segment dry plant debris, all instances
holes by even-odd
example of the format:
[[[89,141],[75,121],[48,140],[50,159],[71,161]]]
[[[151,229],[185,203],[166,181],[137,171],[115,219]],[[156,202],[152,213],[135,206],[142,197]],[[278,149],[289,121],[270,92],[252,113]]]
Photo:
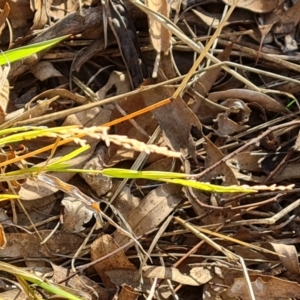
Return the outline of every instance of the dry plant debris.
[[[300,74],[298,45],[300,41],[300,1],[278,0],[173,0],[115,0],[47,1],[9,0],[0,2],[0,43],[3,51],[67,35],[72,36],[55,48],[1,67],[0,96],[0,180],[2,193],[0,199],[0,299],[38,299],[51,297],[46,290],[30,284],[25,269],[45,281],[72,292],[73,299],[206,299],[258,299],[299,299],[300,289],[299,247],[300,239],[299,197],[300,159],[300,120],[299,116]],[[182,187],[180,178],[161,181],[158,175],[150,180],[143,178],[113,178],[100,173],[108,167],[140,171],[175,172],[186,174],[192,184]],[[194,188],[201,181],[217,186],[258,190],[252,194],[207,192]],[[16,130],[19,134],[18,139],[9,138]],[[62,172],[65,163],[72,172]],[[35,133],[39,128],[44,135]]]

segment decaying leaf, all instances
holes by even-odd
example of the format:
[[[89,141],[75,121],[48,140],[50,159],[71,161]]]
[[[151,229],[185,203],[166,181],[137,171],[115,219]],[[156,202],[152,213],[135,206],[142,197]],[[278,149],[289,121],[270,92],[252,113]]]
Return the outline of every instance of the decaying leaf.
[[[152,44],[154,48],[158,53],[163,52],[164,54],[168,52],[169,51],[170,43],[170,34],[169,30],[164,27],[157,21],[150,16],[148,16],[149,24],[150,36]],[[154,11],[159,13],[167,17],[168,17],[169,11],[169,5],[167,1],[165,0],[146,0],[146,3],[145,3],[148,7]]]
[[[153,111],[153,113],[163,131],[165,141],[170,147],[176,151],[180,151],[185,156],[190,155],[195,158],[195,144],[192,137],[191,132],[192,127],[201,132],[202,128],[198,119],[179,96],[178,98],[173,100],[171,104],[164,106]],[[150,90],[143,93],[143,100],[148,106],[160,99],[166,99],[172,96],[173,88],[160,88]]]
[[[42,241],[37,234],[19,233],[10,233],[6,234],[7,243],[5,248],[0,251],[0,257],[4,258],[5,257],[15,258],[20,257],[48,257],[55,256],[56,253],[63,254],[67,254],[77,250],[83,241],[83,238],[75,235],[71,233],[59,232],[55,232],[49,240],[45,245],[41,245]],[[52,230],[40,230],[39,234],[42,239],[48,238],[48,235],[52,233]]]
[[[293,274],[300,274],[300,270],[299,268],[297,251],[294,245],[289,245],[273,243],[268,244],[264,243],[263,247],[274,249],[276,253],[281,254],[280,259],[287,270]]]
[[[40,29],[44,27],[48,21],[48,17],[47,15],[49,11],[50,5],[51,4],[50,1],[36,0],[35,0],[31,2],[32,7],[31,8],[34,12],[35,10],[34,24],[31,29],[33,30],[36,29]]]
[[[82,203],[82,202],[70,196],[65,196],[63,200],[62,199],[62,204],[64,207],[64,217],[62,227],[62,231],[67,232],[73,233],[77,233],[84,230],[84,228],[82,225],[90,221],[93,216],[93,212],[86,208]]]
[[[202,285],[211,280],[212,276],[210,273],[210,271],[204,268],[200,267],[191,268],[190,275],[185,275],[181,273],[178,269],[174,268],[146,266],[144,266],[142,270],[143,270],[143,275],[148,278],[152,278],[167,279],[175,281],[179,283],[194,286]]]
[[[261,13],[266,13],[271,11],[275,9],[282,3],[283,3],[283,0],[267,0],[263,1],[257,0],[241,0],[237,2],[237,6],[243,8],[247,9],[254,12]],[[221,0],[225,3],[229,5],[232,5],[237,1],[233,0]]]
[[[139,293],[139,292],[132,288],[132,287],[125,284],[124,284],[118,296],[118,299],[122,300],[122,299],[134,300],[138,300],[140,294]]]
[[[96,194],[99,198],[102,195],[106,194],[112,187],[112,180],[110,177],[104,176],[101,174],[89,174],[83,173],[79,175],[86,181],[86,182],[90,187]],[[104,166],[104,160],[106,152],[106,147],[102,145],[97,147],[93,155],[93,157],[84,164],[83,169],[88,170],[103,170]]]
[[[37,77],[39,80],[44,81],[50,78],[54,77],[58,77],[63,78],[63,76],[50,62],[44,61],[42,61],[37,64],[33,66],[32,70],[31,70],[35,77]]]
[[[233,133],[238,133],[246,130],[246,129],[250,127],[247,125],[242,125],[235,122],[229,118],[227,113],[220,113],[222,114],[218,114],[217,119],[216,117],[214,126],[216,129],[214,130],[220,137],[225,136],[229,136],[235,134]]]
[[[258,275],[260,276],[250,276],[251,280],[251,284],[254,292],[255,298],[258,300],[266,300],[285,299],[297,297],[300,291],[300,285],[297,283],[270,276]],[[229,288],[225,294],[230,297],[238,297],[242,296],[243,300],[251,299],[248,292],[248,288],[246,283],[245,278],[238,278],[234,280],[233,285]]]
[[[181,187],[174,185],[161,185],[146,196],[140,204],[140,205],[135,208],[131,211],[127,217],[127,221],[130,227],[137,237],[156,227],[165,219],[182,200]],[[122,233],[117,231],[113,235],[115,240],[118,245],[123,245],[128,242],[128,237],[124,236]]]
[[[64,282],[64,284],[68,287],[70,287],[74,289],[79,290],[86,293],[85,297],[89,297],[94,300],[99,299],[107,300],[109,299],[109,295],[108,291],[103,288],[87,277],[82,275],[77,275]],[[56,283],[64,281],[68,277],[74,273],[68,269],[61,266],[55,265],[57,264],[52,263],[53,273],[51,280]],[[89,298],[84,298],[87,299]]]
[[[141,292],[146,292],[150,290],[151,286],[151,281],[148,277],[143,278],[143,283],[141,286],[139,278],[140,273],[138,270],[130,269],[116,269],[114,270],[107,270],[106,273],[110,280],[117,286],[121,286],[125,284],[130,286],[136,290],[137,290]]]
[[[171,34],[169,30],[165,27],[161,25],[161,23],[154,19],[152,16],[148,15],[148,20],[150,37],[153,48],[157,51],[152,78],[157,78],[157,72],[160,60],[160,54],[167,55],[170,49],[170,42]],[[145,4],[146,4],[148,8],[168,18],[169,12],[169,4],[167,0],[146,0]]]
[[[222,99],[232,98],[237,99],[241,99],[248,102],[254,102],[259,104],[264,108],[267,110],[278,112],[287,112],[287,110],[283,105],[279,103],[274,99],[267,95],[254,91],[243,89],[231,89],[233,90],[229,90],[220,92],[209,93],[208,98],[212,101],[216,102]]]
[[[110,235],[104,235],[99,238],[95,240],[91,246],[91,253],[92,261],[104,256],[108,255],[107,258],[94,266],[94,267],[98,274],[101,278],[106,288],[111,287],[109,288],[114,288],[115,286],[110,280],[106,273],[107,271],[111,271],[115,269],[127,269],[134,270],[136,269],[133,264],[129,262],[123,251],[119,251],[113,255],[109,255],[112,252],[117,249],[118,249],[118,245]]]
[[[200,7],[196,8],[198,9],[192,9],[193,13],[209,26],[212,26],[213,28],[217,28],[220,24],[222,17],[222,15],[218,13],[210,13],[206,11]],[[248,11],[243,9],[236,9],[225,24],[226,25],[233,25],[237,23],[240,24],[247,24],[252,23],[254,22],[252,14]]]
[[[6,246],[6,242],[7,244],[5,233],[3,228],[1,224],[0,225],[0,250],[4,249]]]

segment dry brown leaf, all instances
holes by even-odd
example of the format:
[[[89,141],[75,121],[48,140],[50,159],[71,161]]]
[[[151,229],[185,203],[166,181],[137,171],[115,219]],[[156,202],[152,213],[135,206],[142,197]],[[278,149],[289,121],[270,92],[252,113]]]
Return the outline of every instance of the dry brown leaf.
[[[155,50],[159,53],[161,52],[166,53],[169,51],[171,34],[170,35],[170,31],[163,26],[157,21],[152,17],[149,14],[148,17],[150,37],[152,44]],[[169,13],[169,5],[167,0],[146,0],[145,3],[150,9],[163,15],[164,16],[168,17]]]
[[[230,113],[235,115],[235,121],[239,123],[240,124],[244,124],[248,122],[251,114],[251,110],[245,102],[238,99],[228,99],[223,102],[220,104],[229,108],[229,111],[225,112],[228,114]]]
[[[25,226],[30,226],[31,222],[36,223],[41,221],[45,219],[45,215],[50,215],[52,211],[57,200],[57,198],[53,195],[49,195],[49,196],[34,200],[28,201],[22,201],[22,206],[26,209],[27,213],[27,216],[24,212],[22,208],[18,205],[17,205],[19,209],[18,218],[18,225]],[[28,215],[30,216],[30,220],[28,219]],[[39,227],[39,229],[44,229],[40,227]]]
[[[164,220],[182,200],[182,195],[180,186],[164,184],[154,190],[147,195],[142,201],[139,206],[132,210],[127,217],[127,221],[132,230],[137,237],[147,232],[152,229],[156,228]],[[129,241],[129,238],[123,235],[120,231],[116,231],[113,235],[117,244],[121,246],[125,244]]]
[[[253,249],[248,248],[240,245],[234,245],[230,246],[230,250],[231,250],[236,254],[242,257],[246,260],[265,260],[267,259],[273,261],[277,261],[279,262],[278,256],[263,252],[259,252]],[[224,276],[228,276],[227,272]],[[234,282],[233,281],[229,283],[231,284]],[[238,277],[242,276],[241,275],[237,276]],[[234,278],[233,276],[232,281]]]
[[[136,270],[135,266],[131,263],[129,261],[123,251],[119,251],[113,255],[111,255],[106,259],[94,265],[95,270],[101,278],[103,283],[106,288],[114,288],[115,286],[110,280],[108,276],[106,275],[106,271],[110,271],[116,269],[127,269]],[[93,242],[91,246],[91,254],[92,262],[104,256],[109,254],[115,250],[116,250],[120,247],[118,245],[110,235],[103,235]],[[124,279],[123,283],[127,281]]]
[[[298,254],[296,249],[294,245],[289,245],[274,243],[265,243],[261,246],[263,247],[272,250],[274,249],[276,253],[281,254],[280,259],[282,262],[285,268],[290,272],[294,274],[300,274],[300,270],[298,260]]]
[[[82,231],[85,229],[82,225],[90,221],[93,216],[94,213],[90,210],[79,200],[70,196],[66,195],[65,196],[61,203],[64,207],[64,215],[63,222],[61,230],[65,232],[73,233],[77,233]]]
[[[218,114],[215,120],[214,125],[214,131],[218,136],[223,137],[227,137],[233,135],[234,133],[238,133],[246,130],[250,126],[246,125],[241,125],[236,122],[232,120],[228,117],[229,112]]]
[[[4,7],[6,2],[7,2],[10,8],[9,17],[12,22],[14,26],[12,27],[16,28],[17,26],[15,25],[22,26],[28,23],[28,19],[32,19],[34,15],[32,10],[30,8],[29,1],[25,0],[0,0],[0,7]]]
[[[226,288],[224,285],[224,280],[223,280],[215,275],[212,279],[211,282],[215,283],[214,284],[208,283],[204,285],[202,294],[203,300],[236,300],[236,298],[230,298],[227,296],[221,298],[220,295],[222,292],[226,290]]]
[[[114,71],[110,73],[110,75],[109,79],[105,85],[99,90],[97,91],[96,95],[97,95],[99,99],[105,99],[107,96],[107,92],[113,87],[115,87],[116,91],[115,95],[118,95],[126,93],[130,91],[131,91],[131,86],[128,74],[126,72]]]
[[[116,208],[124,218],[126,220],[127,220],[129,213],[134,209],[140,204],[141,199],[132,195],[131,190],[131,188],[127,186],[123,186],[122,190],[114,201],[113,203],[115,208]],[[119,181],[115,181],[113,184],[112,188],[108,196],[110,195],[114,195],[114,194],[116,190],[119,186]]]
[[[195,286],[201,285],[206,283],[211,280],[212,276],[211,272],[207,269],[202,267],[196,267],[192,268],[189,275],[185,275],[181,273],[178,269],[169,267],[157,266],[145,266],[142,268],[144,277],[151,278],[168,279],[177,282],[181,284]]]
[[[131,287],[123,283],[122,288],[118,296],[118,300],[136,300],[138,299],[140,294],[135,290]]]
[[[153,111],[153,114],[163,131],[165,143],[174,150],[182,153],[184,157],[189,154],[194,158],[196,157],[195,150],[195,143],[190,132],[193,125],[200,133],[203,129],[199,120],[182,99],[179,97],[169,104],[165,106],[158,108]],[[161,100],[166,99],[172,96],[174,91],[173,88],[162,87],[160,88],[152,89],[144,92],[142,95],[144,103],[149,106]]]
[[[33,179],[27,179],[25,184],[22,185],[19,194],[22,200],[32,200],[41,198],[52,194],[58,191],[58,189],[50,186],[41,180],[37,179],[31,180]],[[92,156],[95,144],[95,142],[91,139],[87,138],[87,141],[92,147],[80,155],[75,158],[68,161],[73,168],[81,168],[86,161]],[[58,159],[64,156],[77,149],[78,149],[78,145],[74,146],[68,146],[63,148],[56,153],[55,158],[50,160],[51,163]],[[58,172],[60,173],[53,173],[53,175],[61,180],[66,182],[70,180],[75,174],[69,173],[64,173]],[[42,166],[45,164],[42,163],[35,166]]]
[[[0,79],[1,77],[0,84],[0,126],[5,121],[6,113],[9,103],[9,94],[10,96],[9,89],[9,83],[7,79],[7,75],[9,70],[9,66],[5,66],[7,67],[0,67]]]
[[[90,298],[93,300],[101,299],[102,300],[109,300],[109,292],[98,284],[85,276],[81,275],[77,275],[65,281],[64,280],[74,273],[71,270],[51,263],[53,270],[53,275],[51,279],[55,283],[63,282],[62,284],[66,285],[66,286],[88,294],[89,295],[84,295],[86,300]]]
[[[95,40],[85,49],[80,57],[78,57],[74,63],[74,67],[73,67],[76,72],[79,72],[84,63],[85,63],[99,53],[99,51],[104,50],[106,46],[111,45],[114,41],[114,37],[110,35],[107,36],[107,45],[105,45],[105,40],[104,35],[99,36],[101,37],[95,37]],[[130,82],[129,85],[130,87]]]
[[[48,12],[48,16],[54,19],[55,20],[59,20],[61,19],[68,14],[75,12],[78,7],[78,2],[76,1],[65,0],[55,1],[52,0],[51,6]],[[84,2],[86,1],[81,1]]]
[[[3,30],[5,27],[5,25],[4,25],[7,18],[10,12],[10,7],[8,3],[9,2],[5,2],[4,7],[2,5],[0,6],[4,8],[2,10],[1,8],[0,19],[0,35],[2,34]]]
[[[67,285],[65,280],[66,280],[68,276],[72,275],[72,273],[74,273],[69,270],[51,263],[51,264],[53,268],[53,276],[51,280],[52,281],[56,283],[63,281],[63,286],[66,286],[70,293],[73,289],[73,293],[78,296],[86,300],[92,300],[96,298],[94,294],[92,298],[91,291],[92,290],[96,295],[96,291],[91,287],[93,286],[88,287],[83,283],[85,278],[86,283],[90,283],[95,285],[95,283],[83,276],[77,276],[70,278],[72,279],[67,280]]]
[[[79,125],[91,127],[92,126],[99,126],[108,122],[109,122],[111,115],[111,110],[109,106],[105,107],[107,108],[96,107],[74,114],[68,116],[65,120],[63,124],[63,126],[74,125]]]
[[[287,33],[293,31],[298,24],[300,20],[300,4],[297,0],[290,8],[285,11],[283,11],[282,15],[279,16],[280,24],[276,24],[274,27],[274,33]]]
[[[288,112],[288,111],[283,105],[279,103],[274,99],[267,95],[259,92],[245,89],[231,89],[231,90],[209,93],[208,98],[212,101],[217,102],[223,99],[231,98],[236,99],[240,99],[246,101],[253,102],[257,103],[267,110],[275,112]]]
[[[144,293],[149,292],[150,289],[152,284],[149,278],[143,278],[143,282],[142,286],[140,283],[140,279],[139,277],[140,273],[138,270],[128,269],[116,269],[114,270],[110,270],[106,271],[106,274],[110,279],[116,286],[121,286],[125,284],[132,287],[134,289]]]
[[[7,244],[5,233],[1,223],[0,224],[0,250],[4,249],[6,246],[6,242]]]
[[[271,13],[272,18],[268,19],[265,20],[263,24],[258,24],[258,29],[259,29],[261,34],[260,41],[260,48],[261,50],[262,46],[265,42],[266,38],[270,32],[274,24],[278,21],[276,17],[275,18],[273,17],[274,15],[275,14]]]
[[[272,178],[271,182],[278,182],[283,181],[288,179],[288,180],[292,179],[296,179],[300,178],[300,164],[298,163],[289,163],[281,172],[277,174]]]
[[[198,117],[202,124],[211,124],[216,115],[223,112],[228,110],[227,108],[212,101],[202,96],[198,93],[194,93],[193,97],[195,100],[189,106],[194,113]]]
[[[261,159],[261,156],[257,155],[252,155],[252,153],[250,152],[242,152],[237,154],[233,157],[234,158],[228,160],[227,163],[233,165],[235,165],[237,169],[245,171],[256,172],[262,171],[261,170],[261,168],[259,164],[259,160]]]
[[[216,176],[222,175],[223,179],[224,185],[237,185],[238,183],[231,169],[227,166],[225,162],[222,162],[220,165],[200,179],[205,182],[209,182],[210,180]],[[216,163],[216,162],[221,160],[224,156],[222,152],[208,139],[206,139],[206,143],[205,147],[206,147],[207,156],[205,160],[205,166],[208,167]]]
[[[13,289],[8,291],[0,293],[1,300],[12,300],[10,299],[19,300],[27,300],[28,298],[28,296],[22,291],[18,289]]]
[[[68,254],[74,251],[76,251],[83,241],[83,237],[78,236],[70,233],[56,231],[47,242],[44,246],[42,245],[39,237],[36,233],[32,234],[24,233],[6,233],[7,243],[5,249],[0,250],[0,258],[7,257],[13,258],[22,257],[49,257],[53,256],[58,253],[61,254]],[[43,240],[51,234],[53,230],[40,230],[39,234]],[[50,254],[47,250],[47,248],[50,250]]]
[[[40,61],[40,62],[34,65],[31,69],[32,74],[38,79],[41,81],[44,81],[50,78],[55,77],[59,77],[64,78],[64,76],[55,68],[51,62],[47,61]],[[67,81],[66,77],[65,80],[66,81]]]
[[[112,178],[101,174],[94,174],[80,173],[80,175],[86,182],[99,198],[102,195],[106,194],[112,187]],[[98,146],[93,154],[93,157],[86,162],[83,167],[84,170],[103,170],[104,168],[104,159],[107,151],[106,146],[102,145]]]
[[[222,14],[217,13],[213,13],[206,11],[199,6],[197,9],[192,9],[193,13],[201,19],[208,26],[210,26],[215,29],[220,25],[222,17]],[[225,26],[229,25],[233,25],[237,23],[240,24],[249,24],[254,23],[253,14],[250,12],[246,10],[242,9],[235,9],[235,10],[231,15],[229,19],[225,24]]]
[[[31,28],[31,30],[42,29],[47,24],[48,20],[48,15],[50,8],[50,7],[52,4],[52,0],[46,0],[48,1],[40,0],[32,0],[34,1],[30,1],[30,4],[32,11],[35,11],[34,19],[33,21],[33,25]]]
[[[275,9],[285,1],[283,0],[263,0],[265,1],[257,0],[239,0],[238,2],[235,0],[221,0],[226,4],[231,6],[237,2],[237,7],[238,7],[249,10],[253,12],[260,13],[265,13],[270,12]]]
[[[193,87],[189,92],[194,96],[195,101],[189,105],[192,110],[200,120],[202,122],[206,123],[210,123],[212,120],[218,113],[226,111],[226,108],[221,105],[215,103],[206,98],[205,98],[211,89],[213,85],[216,81],[222,69],[221,67],[216,67],[218,68],[213,68],[201,74],[198,79],[195,83]],[[232,45],[228,45],[217,57],[220,61],[225,61],[229,59],[232,48]]]
[[[259,275],[255,276],[250,276],[252,286],[256,300],[269,300],[284,299],[297,298],[300,293],[300,286],[298,283],[281,279],[276,277]],[[246,280],[245,278],[235,278],[233,285],[229,287],[225,293],[230,297],[240,297],[244,300],[251,299],[249,295]]]

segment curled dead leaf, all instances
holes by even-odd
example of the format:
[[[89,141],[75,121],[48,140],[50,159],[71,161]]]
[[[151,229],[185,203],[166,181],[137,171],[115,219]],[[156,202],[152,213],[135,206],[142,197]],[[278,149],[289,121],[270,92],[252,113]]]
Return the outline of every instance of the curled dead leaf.
[[[275,9],[285,1],[283,0],[263,0],[265,1],[257,0],[239,0],[238,2],[235,0],[221,0],[228,5],[232,6],[233,4],[237,2],[237,7],[247,9],[253,12],[260,13],[265,13],[270,12]]]

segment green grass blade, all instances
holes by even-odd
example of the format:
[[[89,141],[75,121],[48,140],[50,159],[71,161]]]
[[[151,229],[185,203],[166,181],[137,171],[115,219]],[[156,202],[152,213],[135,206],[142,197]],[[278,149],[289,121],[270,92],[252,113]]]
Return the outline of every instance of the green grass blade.
[[[249,187],[250,188],[246,188],[242,186],[234,186],[236,185],[228,186],[214,185],[209,183],[199,182],[190,180],[182,179],[172,179],[160,178],[159,181],[167,182],[168,183],[179,184],[185,186],[195,188],[204,191],[210,192],[227,193],[253,193],[258,191]]]
[[[6,51],[2,54],[0,56],[0,65],[4,65],[8,62],[12,63],[18,60],[23,59],[28,56],[32,55],[39,52],[51,47],[57,44],[65,39],[69,37],[69,35],[64,36],[49,40],[34,44],[28,45],[14,49]]]
[[[242,186],[225,186],[215,185],[208,183],[199,182],[187,179],[183,179],[189,176],[188,174],[185,174],[173,172],[147,171],[139,171],[123,169],[113,168],[108,168],[98,172],[107,176],[117,178],[139,179],[143,178],[144,179],[155,180],[169,183],[178,184],[185,186],[190,187],[209,192],[228,193],[251,193],[256,192],[256,189],[246,188]],[[88,171],[93,171],[91,170],[85,170]],[[80,170],[77,171],[80,172]]]
[[[46,168],[50,166],[52,171],[54,167],[60,168],[61,169],[62,167],[68,165],[66,164],[61,164],[66,162],[72,159],[79,155],[85,151],[89,149],[90,149],[90,145],[85,145],[69,153],[52,163],[49,163],[46,167]]]
[[[125,178],[136,179],[140,178],[147,179],[153,179],[151,180],[162,178],[185,178],[189,176],[190,175],[174,172],[153,171],[140,171],[124,169],[114,168],[107,168],[103,170],[102,169],[102,174],[110,177],[119,178]]]
[[[67,299],[78,300],[82,300],[82,298],[80,298],[70,293],[59,286],[55,284],[51,283],[48,283],[42,279],[35,275],[25,270],[10,264],[4,262],[0,262],[0,270],[3,271],[7,272],[23,279],[27,281],[37,285],[53,294],[64,297]]]
[[[0,146],[6,145],[12,143],[36,138],[41,137],[52,137],[56,138],[60,135],[69,135],[69,131],[67,130],[74,130],[78,128],[78,126],[73,126],[57,127],[49,128],[41,126],[42,127],[28,127],[24,126],[26,127],[21,127],[16,133],[0,138]]]
[[[19,199],[20,197],[20,196],[12,194],[0,194],[0,201],[2,201],[14,199]]]

